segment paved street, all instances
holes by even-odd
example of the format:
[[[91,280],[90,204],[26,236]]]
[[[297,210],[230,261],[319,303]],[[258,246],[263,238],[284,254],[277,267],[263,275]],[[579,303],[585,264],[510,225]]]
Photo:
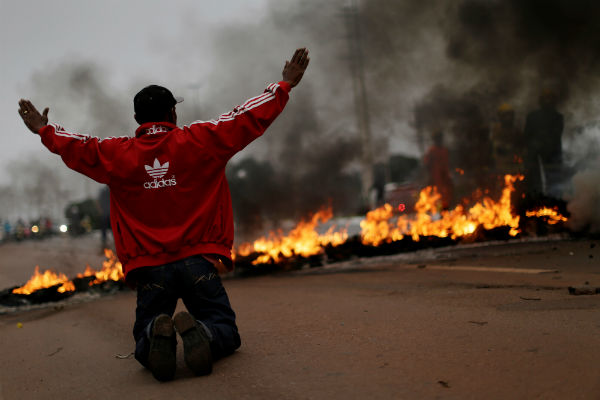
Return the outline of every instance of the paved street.
[[[600,287],[600,242],[591,240],[463,246],[373,259],[359,259],[322,268],[244,279],[227,279],[225,283],[238,318],[243,344],[236,354],[215,364],[212,376],[193,378],[180,357],[175,382],[158,383],[131,358],[116,358],[133,350],[131,331],[135,301],[134,292],[124,292],[93,301],[14,314],[0,315],[0,350],[5,367],[0,370],[0,399],[96,399],[119,398],[160,399],[166,398],[241,399],[600,399],[600,295],[570,296],[568,286]]]

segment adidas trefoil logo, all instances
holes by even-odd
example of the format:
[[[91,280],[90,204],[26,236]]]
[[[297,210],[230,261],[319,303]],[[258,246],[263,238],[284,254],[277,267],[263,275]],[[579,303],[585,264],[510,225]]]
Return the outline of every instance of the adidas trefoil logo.
[[[145,165],[145,168],[148,174],[152,177],[156,179],[162,178],[167,172],[169,167],[169,161],[165,162],[162,166],[157,158],[155,158],[153,166]]]
[[[167,174],[169,167],[169,163],[168,161],[163,164],[162,165],[156,157],[152,166],[144,165],[146,172],[155,180],[148,182],[144,182],[144,188],[149,189],[153,189],[176,185],[175,174],[169,179],[161,179]]]

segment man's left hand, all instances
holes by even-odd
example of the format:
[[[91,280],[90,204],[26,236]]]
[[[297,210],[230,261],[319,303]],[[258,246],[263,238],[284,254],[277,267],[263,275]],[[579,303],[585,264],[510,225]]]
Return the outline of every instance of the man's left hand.
[[[18,102],[20,107],[18,111],[28,129],[37,134],[43,127],[47,125],[48,121],[48,116],[49,108],[45,108],[42,115],[29,100],[22,99]]]
[[[287,82],[292,88],[296,86],[301,80],[306,69],[309,63],[310,59],[308,55],[309,51],[305,48],[300,48],[295,51],[291,61],[286,61],[282,74],[283,80]]]

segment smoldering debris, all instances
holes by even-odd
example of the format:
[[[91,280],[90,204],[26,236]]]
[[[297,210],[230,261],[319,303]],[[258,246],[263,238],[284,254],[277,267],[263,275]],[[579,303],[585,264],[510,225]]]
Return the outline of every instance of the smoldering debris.
[[[123,281],[106,281],[99,284],[90,285],[94,278],[92,277],[86,277],[82,278],[74,278],[73,282],[75,286],[75,291],[58,292],[60,284],[46,288],[39,289],[30,294],[16,294],[12,292],[16,287],[0,290],[0,315],[31,310],[53,306],[58,308],[67,304],[74,304],[91,301],[103,296],[111,295],[120,291],[129,290]]]

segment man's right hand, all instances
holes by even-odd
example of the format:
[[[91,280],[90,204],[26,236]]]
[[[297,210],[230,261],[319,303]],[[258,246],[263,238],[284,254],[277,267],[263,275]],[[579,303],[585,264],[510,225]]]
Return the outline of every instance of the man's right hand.
[[[21,99],[19,102],[20,107],[18,111],[28,129],[37,134],[43,127],[47,125],[48,121],[48,114],[49,108],[45,108],[42,115],[40,114],[33,104],[28,100]]]
[[[291,87],[295,87],[300,81],[309,63],[310,59],[308,56],[308,50],[305,48],[300,48],[295,51],[291,61],[286,61],[285,66],[282,73],[283,81],[287,82]]]

